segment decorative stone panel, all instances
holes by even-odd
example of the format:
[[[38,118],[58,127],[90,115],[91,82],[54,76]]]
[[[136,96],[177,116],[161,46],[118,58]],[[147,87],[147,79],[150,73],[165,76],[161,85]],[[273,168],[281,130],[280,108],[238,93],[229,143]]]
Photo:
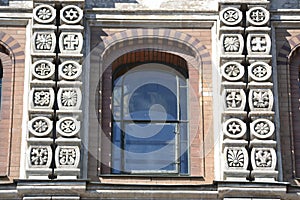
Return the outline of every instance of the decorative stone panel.
[[[57,168],[78,168],[80,157],[80,151],[78,146],[57,146],[56,150],[55,151],[55,163]]]
[[[69,60],[71,61],[66,61],[60,64],[59,67],[59,78],[72,81],[70,80],[77,80],[81,75],[82,70],[82,66],[77,62],[73,61]]]
[[[225,25],[230,26],[235,26],[241,23],[243,16],[242,12],[238,9],[234,7],[228,7],[221,10],[220,15],[220,19]]]
[[[253,55],[267,55],[270,53],[271,47],[271,40],[269,35],[264,33],[258,33],[260,34],[254,33],[249,33],[247,37],[247,48],[248,54]]]
[[[224,148],[225,164],[225,169],[228,170],[246,170],[248,166],[249,159],[248,157],[248,153],[245,147],[226,147]]]
[[[54,102],[54,90],[51,88],[32,88],[30,92],[30,98],[31,108],[34,109],[52,109]]]
[[[31,134],[36,137],[42,137],[49,136],[52,131],[53,127],[53,123],[49,118],[42,116],[38,116],[40,117],[35,117],[31,119],[28,123],[28,128]]]
[[[243,89],[224,89],[224,94],[225,110],[236,111],[243,111],[245,107],[246,103],[246,97],[245,93]]]
[[[55,71],[55,67],[54,64],[47,60],[38,60],[32,64],[31,70],[33,77],[37,79],[44,80],[52,79],[54,75]]]
[[[259,118],[261,119],[257,119],[250,123],[250,128],[251,138],[264,139],[273,139],[275,127],[273,122],[267,119]]]
[[[271,89],[250,89],[249,94],[249,106],[251,111],[271,111],[273,107],[273,103],[274,99],[273,97],[273,93]]]
[[[56,17],[56,10],[51,6],[46,4],[42,4],[40,5],[35,7],[33,11],[33,16],[35,21],[39,23],[44,24],[52,23]]]
[[[247,128],[245,123],[241,120],[237,118],[231,118],[227,120],[223,123],[223,129],[222,127],[223,132],[228,138],[235,139],[243,138],[245,135]]]
[[[64,7],[60,10],[60,15],[61,23],[72,24],[76,24],[80,23],[83,17],[83,13],[82,9],[75,5],[68,5]]]
[[[36,31],[35,31],[32,37],[33,38],[32,45],[32,49],[33,53],[53,53],[55,49],[56,45],[56,36],[54,32],[54,30],[38,30]]]
[[[269,81],[272,74],[272,70],[271,66],[264,62],[259,61],[251,64],[248,68],[249,81],[253,80],[254,81],[260,82],[265,81]]]
[[[72,137],[77,135],[80,129],[80,122],[76,119],[72,117],[64,117],[57,121],[57,122],[56,128],[57,126],[57,131],[61,136],[66,137]]]
[[[78,110],[80,109],[82,96],[80,88],[73,87],[67,88],[61,87],[58,91],[57,96],[58,108],[61,110]]]
[[[251,25],[258,26],[262,26],[267,25],[270,19],[270,16],[269,11],[262,7],[251,7],[246,13],[246,19],[250,26]]]
[[[71,31],[69,32],[62,32],[60,35],[59,40],[59,44],[60,52],[63,53],[70,54],[74,54],[81,53],[83,44],[83,38],[82,33],[75,32],[71,32]]]
[[[30,145],[28,149],[28,153],[29,167],[32,168],[50,168],[50,167],[52,160],[52,150],[50,146],[48,145]]]
[[[243,67],[240,63],[233,61],[229,61],[231,62],[227,62],[221,66],[221,70],[222,76],[226,79],[224,80],[231,81],[240,81],[244,76],[245,71],[244,66]]]
[[[244,40],[242,35],[240,34],[222,34],[221,37],[220,42],[221,40],[221,50],[222,54],[228,55],[226,54],[235,55],[241,55],[243,51],[244,47]]]

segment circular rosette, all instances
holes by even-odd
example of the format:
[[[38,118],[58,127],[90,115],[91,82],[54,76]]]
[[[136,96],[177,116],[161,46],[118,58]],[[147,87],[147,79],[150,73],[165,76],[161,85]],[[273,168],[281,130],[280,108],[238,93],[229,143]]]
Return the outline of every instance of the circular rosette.
[[[49,118],[41,116],[40,117],[36,117],[32,119],[28,122],[28,128],[29,130],[34,136],[41,137],[47,136],[52,130],[53,126],[52,122]]]
[[[241,79],[244,75],[245,70],[244,69],[244,65],[243,67],[240,63],[232,61],[233,62],[228,62],[222,65],[221,67],[221,71],[222,75],[226,80],[231,81],[237,81]]]
[[[56,11],[52,6],[44,4],[43,4],[34,8],[33,12],[35,21],[37,21],[39,23],[45,24],[53,22],[56,16]]]
[[[254,136],[259,139],[267,139],[273,136],[273,135],[275,128],[274,123],[267,119],[255,119],[250,125],[250,127],[251,135]]]
[[[60,14],[60,16],[61,20],[67,24],[74,24],[79,23],[83,16],[83,11],[78,6],[72,5],[68,5],[61,9]]]
[[[255,81],[266,81],[271,77],[272,73],[272,71],[271,66],[270,66],[264,62],[255,62],[251,64],[248,69],[249,76]]]
[[[241,138],[245,135],[246,131],[246,124],[241,120],[237,118],[233,118],[229,119],[223,123],[223,133],[229,138],[236,139]]]
[[[80,122],[75,119],[71,117],[64,117],[57,121],[57,132],[61,135],[65,137],[70,137],[74,136],[79,133],[80,127]]]
[[[249,9],[246,14],[248,22],[252,25],[257,26],[262,26],[267,24],[270,18],[269,11],[262,7],[254,7],[250,9]]]
[[[32,68],[31,70],[34,77],[38,79],[49,79],[53,76],[55,71],[55,67],[54,64],[46,60],[39,60],[32,64]]]
[[[76,62],[74,61],[66,61],[59,65],[59,74],[63,79],[70,80],[74,80],[78,78],[81,74],[82,70],[82,66]]]
[[[228,7],[224,9],[220,12],[220,18],[222,22],[226,25],[230,26],[234,26],[238,24],[242,21],[242,13],[239,9],[232,7]]]

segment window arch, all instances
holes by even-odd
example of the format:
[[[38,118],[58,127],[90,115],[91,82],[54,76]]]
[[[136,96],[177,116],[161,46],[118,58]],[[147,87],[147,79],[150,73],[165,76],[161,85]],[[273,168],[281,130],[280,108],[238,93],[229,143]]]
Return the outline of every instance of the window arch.
[[[163,173],[184,174],[188,174],[188,133],[187,96],[188,88],[186,72],[183,73],[168,65],[156,63],[148,63],[135,66],[122,66],[117,69],[113,76],[113,95],[112,99],[113,107],[112,154],[112,173],[124,173],[128,174],[141,173]]]

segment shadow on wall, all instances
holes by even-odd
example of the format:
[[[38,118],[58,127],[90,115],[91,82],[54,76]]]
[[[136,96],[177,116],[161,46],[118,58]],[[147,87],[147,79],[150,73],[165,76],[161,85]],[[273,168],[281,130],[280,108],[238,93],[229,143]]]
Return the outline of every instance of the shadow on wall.
[[[88,0],[86,5],[89,9],[90,7],[99,8],[115,8],[115,4],[118,3],[133,3],[137,4],[138,2],[135,0]]]

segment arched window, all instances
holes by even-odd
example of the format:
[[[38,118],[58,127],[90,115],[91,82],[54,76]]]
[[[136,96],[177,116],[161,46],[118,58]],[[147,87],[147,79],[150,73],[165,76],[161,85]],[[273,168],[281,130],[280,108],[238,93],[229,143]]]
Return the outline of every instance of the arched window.
[[[119,67],[114,74],[113,79],[113,101],[112,156],[112,173],[121,174],[119,173],[132,174],[139,173],[146,174],[148,173],[183,174],[188,174],[188,132],[187,103],[187,77],[183,71],[177,70],[170,66],[156,63],[141,64],[143,65],[124,67]]]

